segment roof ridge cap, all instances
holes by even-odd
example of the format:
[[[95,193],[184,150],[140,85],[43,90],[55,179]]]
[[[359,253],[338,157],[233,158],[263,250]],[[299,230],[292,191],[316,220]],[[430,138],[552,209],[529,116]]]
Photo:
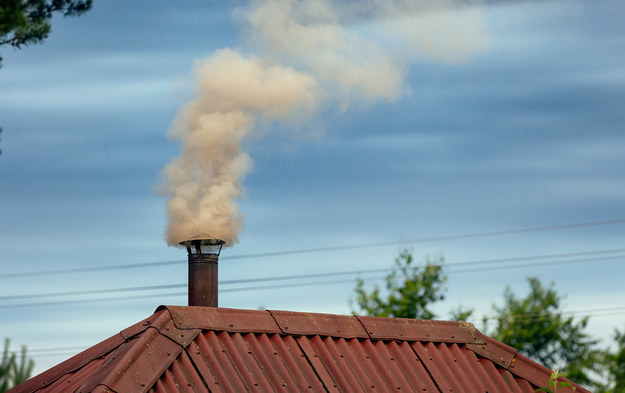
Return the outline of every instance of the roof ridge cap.
[[[516,349],[504,343],[494,339],[480,332],[483,339],[483,343],[467,344],[467,348],[484,358],[488,359],[506,369],[509,369],[511,364],[517,353]]]
[[[75,393],[91,392],[99,385],[104,385],[115,392],[147,392],[155,382],[185,348],[174,340],[160,332],[156,326],[151,325],[117,347],[108,359],[82,383]],[[147,363],[151,366],[146,367]]]
[[[370,340],[371,339],[372,339],[371,335],[363,322],[360,318],[360,316],[354,314],[353,316],[360,324],[364,330],[367,334]]]
[[[472,323],[461,321],[431,320],[421,319],[380,317],[278,310],[260,310],[188,306],[169,306],[161,305],[155,311],[167,310],[176,328],[183,330],[190,329],[197,329],[236,332],[261,333],[272,333],[292,335],[317,335],[339,337],[353,337],[375,339],[394,339],[412,341],[459,343],[481,345],[485,344],[483,335]]]
[[[276,333],[284,334],[268,310],[251,310],[214,307],[184,306],[160,306],[157,310],[167,309],[171,316],[172,321],[175,327],[180,330],[196,329],[235,332]]]
[[[451,321],[418,319],[363,316],[358,316],[358,320],[362,323],[370,337],[373,339],[393,339],[409,341],[436,342],[467,344],[484,344],[483,334],[471,323],[460,321]]]
[[[280,324],[276,318],[276,316],[274,315],[272,310],[265,310],[272,318],[275,322],[277,326],[281,333],[281,334],[285,335],[289,333],[284,332],[283,328],[280,325]]]

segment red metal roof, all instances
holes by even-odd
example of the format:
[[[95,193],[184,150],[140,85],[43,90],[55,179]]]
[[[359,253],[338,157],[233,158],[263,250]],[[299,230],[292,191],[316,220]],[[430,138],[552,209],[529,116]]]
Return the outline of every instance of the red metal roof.
[[[190,392],[430,392],[500,392],[533,393],[536,388],[547,386],[550,370],[517,353],[514,349],[485,336],[470,323],[350,316],[274,311],[243,310],[201,307],[161,306],[152,316],[20,385],[9,392],[149,392],[153,393]],[[576,385],[577,393],[589,392]],[[559,392],[573,392],[571,388],[561,388]]]

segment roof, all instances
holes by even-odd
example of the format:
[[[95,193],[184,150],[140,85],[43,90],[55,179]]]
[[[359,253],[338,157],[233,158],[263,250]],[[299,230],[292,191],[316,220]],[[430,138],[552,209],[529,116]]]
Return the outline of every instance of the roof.
[[[161,306],[148,318],[14,388],[11,392],[249,392],[498,392],[533,393],[535,388],[548,386],[550,370],[521,355],[514,349],[482,334],[471,323],[337,315],[280,311],[267,311],[201,307]],[[572,392],[571,388],[560,388],[559,393]],[[588,391],[576,385],[577,393]]]

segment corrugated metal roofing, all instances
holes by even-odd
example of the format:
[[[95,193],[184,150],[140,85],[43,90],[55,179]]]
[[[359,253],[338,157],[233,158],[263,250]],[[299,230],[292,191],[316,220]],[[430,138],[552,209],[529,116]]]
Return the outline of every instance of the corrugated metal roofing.
[[[547,386],[550,370],[517,353],[514,349],[481,334],[471,323],[331,315],[280,311],[239,310],[219,308],[162,306],[151,316],[101,343],[18,386],[9,392],[162,392],[396,392],[431,393],[442,392],[468,393],[499,392],[531,393],[538,387]],[[576,385],[577,392],[589,392]],[[573,392],[569,387],[559,392]]]

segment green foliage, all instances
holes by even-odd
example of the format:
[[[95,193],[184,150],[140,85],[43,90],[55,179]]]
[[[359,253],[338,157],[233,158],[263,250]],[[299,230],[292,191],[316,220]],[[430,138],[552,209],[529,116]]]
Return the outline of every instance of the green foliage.
[[[473,313],[473,309],[467,308],[461,305],[450,311],[450,319],[454,321],[466,321],[471,317]]]
[[[16,386],[30,378],[34,365],[34,361],[27,358],[26,347],[22,346],[19,359],[16,354],[9,351],[10,340],[5,338],[5,344],[0,361],[0,393],[2,393],[15,386]]]
[[[607,380],[605,384],[595,389],[596,393],[625,393],[625,330],[622,332],[615,330],[614,334],[614,338],[616,345],[616,351],[605,350],[603,360],[607,373]]]
[[[615,338],[618,350],[614,352],[597,349],[598,341],[590,337],[586,332],[588,317],[577,320],[561,311],[562,297],[555,291],[553,282],[547,288],[536,278],[527,278],[531,291],[524,297],[518,297],[508,287],[504,293],[502,306],[493,305],[495,317],[484,319],[487,333],[496,339],[514,347],[521,353],[544,365],[564,367],[572,381],[592,387],[596,393],[625,393],[625,332],[615,331]],[[358,279],[355,290],[357,310],[352,310],[356,314],[375,316],[430,319],[435,316],[429,308],[431,304],[444,299],[444,285],[447,279],[442,266],[443,258],[438,258],[434,264],[428,260],[424,266],[415,266],[410,252],[404,249],[396,259],[391,273],[386,277],[384,288],[376,286],[370,292],[366,290],[362,279]],[[451,319],[465,322],[472,314],[472,310],[461,306],[451,311]],[[555,372],[555,378],[549,388],[542,388],[536,391],[555,393],[559,387],[568,386],[566,382],[558,382],[557,378],[566,374]],[[488,329],[486,323],[493,318],[496,323],[494,328]],[[591,376],[603,381],[591,380]]]
[[[444,284],[447,279],[442,266],[443,261],[442,257],[436,259],[436,264],[427,259],[425,266],[415,266],[412,255],[409,250],[403,250],[396,259],[392,272],[385,279],[385,290],[383,294],[380,287],[376,285],[372,291],[368,292],[365,288],[363,280],[359,278],[355,289],[357,309],[352,311],[356,314],[362,314],[373,316],[432,319],[436,315],[427,307],[433,303],[444,299]]]
[[[618,350],[614,353],[608,353],[607,359],[608,361],[609,372],[614,383],[613,392],[616,393],[625,393],[625,331],[621,332],[616,329],[614,338],[617,344]]]
[[[11,367],[15,360],[15,354],[9,354],[8,347],[9,340],[7,338],[5,342],[5,347],[3,352],[0,364],[0,392],[4,392],[9,389]]]
[[[91,8],[93,0],[2,0],[0,3],[0,46],[9,45],[15,48],[21,48],[22,46],[41,42],[48,37],[51,30],[51,21],[53,13],[57,12],[67,16],[75,16],[80,15],[87,11]]]
[[[577,390],[570,382],[562,381],[558,378],[562,377],[566,377],[566,373],[560,373],[557,369],[552,371],[548,383],[550,388],[540,388],[535,390],[534,392],[538,392],[557,393],[560,387],[569,387],[573,390]]]
[[[552,282],[549,287],[544,287],[537,278],[527,278],[531,290],[526,297],[517,297],[508,286],[504,294],[504,305],[494,307],[496,326],[488,333],[494,338],[516,348],[520,352],[544,365],[551,366],[560,365],[565,367],[570,378],[578,383],[587,384],[591,383],[589,372],[598,370],[600,362],[600,352],[595,348],[598,341],[591,338],[585,331],[588,321],[587,316],[576,322],[572,316],[566,317],[561,310],[561,298],[555,290]]]

